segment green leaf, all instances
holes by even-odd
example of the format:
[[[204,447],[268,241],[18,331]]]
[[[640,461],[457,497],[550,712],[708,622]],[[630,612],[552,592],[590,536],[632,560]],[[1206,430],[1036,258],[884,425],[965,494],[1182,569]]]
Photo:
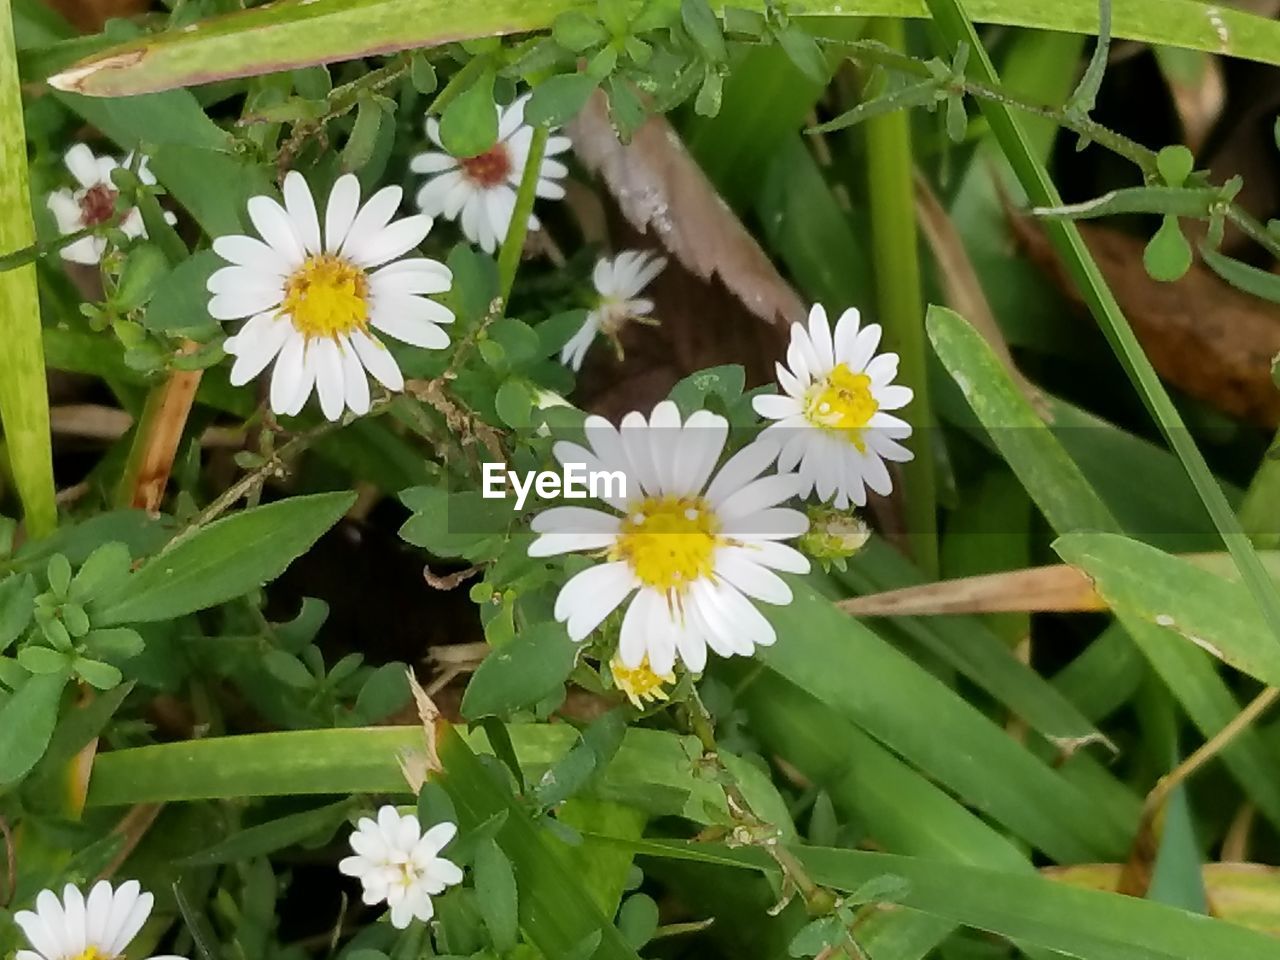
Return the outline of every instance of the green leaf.
[[[373,156],[381,125],[388,117],[387,112],[379,101],[370,95],[358,99],[356,119],[341,155],[341,166],[344,171],[357,171],[363,169]]]
[[[1168,186],[1177,188],[1182,186],[1190,175],[1194,167],[1194,156],[1191,150],[1184,145],[1178,144],[1164,147],[1157,154],[1157,166],[1163,180]]]
[[[631,895],[622,903],[618,918],[618,926],[627,943],[634,949],[638,950],[649,942],[657,931],[659,920],[659,912],[656,902],[648,895],[641,893]]]
[[[843,922],[836,916],[824,916],[811,921],[802,928],[791,941],[788,947],[788,953],[792,958],[814,957],[837,946],[843,942],[845,934]]]
[[[519,937],[518,912],[518,896],[514,872],[510,860],[494,840],[487,840],[477,848],[474,865],[475,886],[479,908],[496,949],[504,954],[515,947]]]
[[[411,63],[410,80],[416,91],[424,95],[429,95],[437,89],[438,79],[434,68],[430,61],[420,53],[414,56]]]
[[[408,702],[411,695],[403,663],[387,663],[375,669],[364,682],[357,697],[354,710],[361,723],[372,724],[383,720],[401,708]]]
[[[498,124],[493,92],[495,76],[491,70],[486,70],[446,106],[440,122],[440,136],[445,149],[455,157],[472,157],[483,153],[495,144],[498,134]]]
[[[298,658],[280,649],[270,649],[263,656],[263,666],[271,675],[285,685],[301,690],[308,690],[316,687],[316,678]]]
[[[573,669],[579,646],[570,641],[562,624],[542,623],[524,630],[512,641],[490,652],[471,679],[464,695],[461,709],[464,717],[473,720],[486,716],[504,716],[517,709],[536,703],[561,688]]]
[[[1166,214],[1160,227],[1145,248],[1143,258],[1147,272],[1155,280],[1170,282],[1180,279],[1190,269],[1193,258],[1190,245],[1183,234],[1175,216]]]
[[[3,429],[7,463],[24,510],[28,535],[37,538],[49,535],[57,524],[46,378],[35,264],[28,264],[0,272],[0,364],[0,425]],[[27,165],[27,150],[13,26],[8,0],[4,0],[0,15],[0,254],[21,250],[35,243]]]
[[[139,308],[150,300],[157,286],[169,271],[168,259],[159,247],[149,244],[143,244],[130,251],[123,266],[120,283],[109,302],[117,309],[126,312]]]
[[[862,103],[831,120],[808,129],[804,132],[811,134],[830,132],[847,128],[873,118],[882,116],[913,107],[930,106],[945,98],[946,94],[935,79],[930,79],[900,88]]]
[[[68,675],[64,672],[30,676],[0,709],[0,785],[9,785],[23,778],[32,768],[45,752],[56,725],[61,696]]]
[[[531,124],[545,124],[555,127],[566,123],[579,113],[598,84],[598,80],[584,72],[552,76],[535,88],[525,110],[525,121]]]
[[[697,115],[704,117],[715,117],[718,113],[722,102],[723,82],[723,77],[713,66],[708,65],[704,72],[703,80],[695,100],[694,108]]]
[[[124,543],[108,542],[95,549],[83,563],[71,582],[70,595],[72,599],[82,603],[108,596],[122,585],[127,579],[130,571],[131,557],[128,547]]]
[[[26,630],[32,619],[36,589],[33,579],[27,574],[12,574],[0,582],[0,652],[2,652]]]
[[[72,572],[70,562],[63,554],[53,554],[46,566],[46,576],[50,591],[56,596],[60,598],[66,597],[70,587]]]
[[[214,522],[152,559],[133,574],[117,596],[97,613],[97,622],[103,625],[168,620],[231,600],[273,579],[341,518],[355,500],[355,493],[341,492],[296,497],[241,512]]]
[[[192,255],[171,271],[158,283],[143,317],[144,326],[153,331],[179,335],[184,331],[191,331],[210,326],[211,322],[208,312],[209,295],[206,285],[212,272],[229,264],[211,250],[205,250]]]
[[[95,655],[113,662],[130,659],[141,654],[146,646],[138,631],[125,627],[115,628],[95,628],[84,639],[85,647]]]
[[[265,6],[230,14],[195,31],[176,30],[106,48],[53,79],[55,87],[103,97],[117,97],[326,62],[355,59],[457,40],[547,29],[562,12],[583,7],[580,0],[557,0],[531,8],[525,0],[497,0],[482,4],[461,4],[437,0],[424,7],[423,0],[320,0],[306,5]],[[1280,24],[1229,6],[1221,10],[1222,35],[1207,22],[1199,0],[1164,0],[1160,3],[1123,4],[1115,12],[1113,36],[1153,44],[1165,44],[1280,65]],[[1006,0],[980,8],[986,22],[1054,31],[1094,33],[1096,21],[1094,0],[1046,3],[1041,0]],[[865,16],[866,10],[830,0],[805,7],[804,15],[837,20]],[[627,33],[628,4],[619,0],[600,3],[602,17],[616,35]],[[885,0],[874,11],[884,17],[920,17],[925,10],[915,0]],[[672,7],[654,3],[652,12],[661,24]]]
[[[327,839],[346,818],[357,802],[351,799],[345,799],[325,806],[282,817],[239,831],[211,846],[181,859],[179,863],[184,867],[210,866],[254,859],[306,841]]]
[[[30,673],[40,675],[64,673],[71,669],[72,658],[69,654],[40,645],[30,644],[17,651],[17,662]]]
[[[552,25],[552,37],[560,45],[571,52],[578,53],[604,42],[609,37],[602,24],[583,10],[568,10],[556,17]]]
[[[533,406],[533,398],[527,385],[523,380],[513,377],[504,381],[498,389],[495,398],[495,406],[499,416],[505,424],[513,428],[529,427],[530,417]]]
[[[1201,254],[1206,263],[1223,279],[1242,291],[1273,302],[1280,303],[1280,276],[1270,272],[1226,256],[1207,246],[1201,245]]]
[[[1220,193],[1217,189],[1162,186],[1142,186],[1117,189],[1090,201],[1053,207],[1037,207],[1032,211],[1035,216],[1048,220],[1081,220],[1121,214],[1142,213],[1158,213],[1195,218],[1207,218],[1213,206],[1221,201]]]
[[[718,63],[724,62],[727,58],[727,51],[720,24],[710,6],[706,0],[680,0],[681,19],[690,36],[709,60]]]
[[[825,56],[813,37],[799,26],[793,22],[778,34],[777,39],[782,49],[793,64],[811,81],[818,84],[825,84],[828,80],[831,71]]]
[[[123,677],[120,670],[114,666],[104,662],[78,656],[72,663],[72,667],[75,673],[92,686],[99,690],[106,691],[111,690],[122,683]]]

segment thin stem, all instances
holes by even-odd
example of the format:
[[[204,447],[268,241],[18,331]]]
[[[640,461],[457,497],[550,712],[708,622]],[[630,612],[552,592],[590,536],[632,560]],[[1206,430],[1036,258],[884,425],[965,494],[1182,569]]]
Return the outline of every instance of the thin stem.
[[[913,558],[928,577],[938,575],[935,478],[931,443],[933,431],[927,384],[926,343],[916,221],[909,117],[905,111],[897,111],[868,119],[865,123],[873,246],[872,253],[878,315],[901,355],[903,381],[910,385],[915,396],[906,413],[918,438],[914,459],[902,467],[907,532]],[[888,50],[903,46],[906,40],[901,20],[877,19],[867,29],[868,36],[882,41]]]
[[[45,244],[33,244],[0,257],[0,272],[5,272],[35,261],[60,250],[82,239],[97,235],[102,229],[101,225],[88,227],[62,236]]]
[[[523,250],[530,217],[536,197],[536,188],[549,135],[549,128],[542,124],[535,126],[515,204],[515,208],[499,253],[498,263],[499,281],[499,297],[504,310],[508,301]]]

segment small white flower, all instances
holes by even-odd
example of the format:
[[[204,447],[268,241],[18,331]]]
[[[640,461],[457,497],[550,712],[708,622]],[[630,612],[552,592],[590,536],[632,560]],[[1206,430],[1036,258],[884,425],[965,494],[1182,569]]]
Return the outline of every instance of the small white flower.
[[[126,155],[122,164],[111,157],[96,157],[86,144],[76,144],[65,153],[64,163],[79,185],[77,190],[59,189],[47,198],[47,207],[54,216],[61,234],[67,235],[108,222],[114,214],[118,192],[111,179],[111,172],[120,166],[131,167],[133,154]],[[92,236],[82,238],[59,250],[62,258],[77,263],[92,265],[100,262],[107,243],[105,237]],[[140,212],[135,208],[130,208],[120,222],[119,229],[130,238],[146,237],[146,231]],[[136,172],[141,182],[152,186],[157,181],[148,166],[148,158],[142,157]],[[165,219],[172,224],[176,219],[172,213],[165,213]]]
[[[66,884],[61,900],[52,890],[43,890],[36,897],[36,911],[20,911],[13,917],[34,950],[17,950],[15,960],[116,960],[124,955],[126,949],[150,915],[154,900],[152,893],[142,893],[137,881],[128,881],[115,888],[105,880],[94,885],[86,899],[77,886]],[[161,956],[151,960],[182,960],[175,957]]]
[[[648,316],[654,309],[653,300],[638,297],[644,289],[665,267],[667,259],[640,251],[624,251],[612,259],[600,258],[593,271],[593,283],[598,295],[597,305],[588,315],[583,325],[563,347],[560,360],[575,371],[580,369],[586,354],[598,333],[603,333],[617,345],[617,337],[628,321]]]
[[[886,411],[898,410],[913,399],[912,389],[892,383],[898,371],[899,356],[889,352],[875,355],[883,331],[874,323],[859,330],[860,318],[857,309],[845,310],[832,333],[824,307],[815,304],[810,313],[808,327],[793,323],[786,365],[777,364],[777,376],[784,395],[758,396],[752,404],[759,415],[775,421],[763,434],[777,433],[780,471],[797,469],[803,482],[801,496],[816,490],[818,498],[839,508],[866,504],[866,487],[883,496],[892,492],[892,480],[884,461],[901,462],[912,460],[913,453],[895,441],[910,437],[911,425]]]
[[[385,805],[378,811],[377,820],[363,816],[349,839],[355,855],[344,858],[339,865],[340,872],[359,879],[363,887],[363,902],[370,905],[385,901],[389,905],[391,924],[400,930],[406,928],[414,917],[426,922],[435,914],[431,896],[441,894],[447,887],[460,883],[464,875],[458,866],[437,854],[456,836],[457,826],[448,822],[438,823],[423,833],[417,818],[413,814],[401,816],[394,806]]]
[[[223,346],[236,359],[229,376],[233,385],[246,384],[275,359],[270,388],[271,409],[278,414],[297,415],[315,388],[325,417],[337,421],[345,406],[358,415],[370,410],[370,393],[366,371],[390,391],[402,390],[405,381],[395,360],[370,327],[421,349],[443,349],[451,342],[440,325],[453,322],[453,312],[425,296],[449,291],[453,275],[443,263],[420,256],[391,263],[420,244],[432,226],[430,217],[415,215],[392,222],[403,195],[400,186],[384,187],[361,205],[358,179],[346,174],[335,182],[326,206],[323,236],[311,189],[302,175],[293,170],[284,178],[284,207],[268,196],[256,196],[248,202],[249,216],[263,240],[236,234],[215,239],[213,251],[232,264],[213,273],[208,282],[210,315],[217,320],[249,319]]]
[[[551,507],[534,518],[531,528],[541,535],[528,547],[530,556],[548,556],[577,551],[599,552],[604,561],[575,575],[562,587],[553,609],[556,620],[566,623],[571,640],[582,641],[634,592],[621,625],[618,653],[623,666],[634,669],[646,661],[654,675],[669,675],[678,655],[688,670],[699,673],[705,667],[707,646],[722,656],[747,655],[776,641],[774,628],[751,601],[782,605],[792,602],[791,588],[772,571],[808,573],[809,561],[781,541],[802,535],[809,525],[804,513],[777,505],[796,495],[800,482],[794,474],[761,475],[777,456],[776,447],[757,440],[746,446],[715,471],[729,432],[726,418],[700,410],[683,422],[675,404],[664,400],[647,419],[636,411],[625,416],[619,430],[599,415],[585,418],[584,429],[589,448],[562,440],[552,450],[561,464],[582,464],[589,475],[620,472],[626,480],[601,497],[617,514],[576,506]]]
[[[529,97],[527,93],[505,108],[498,107],[498,137],[495,145],[477,156],[458,158],[445,151],[439,133],[439,122],[434,116],[426,119],[426,134],[440,150],[424,152],[413,157],[410,164],[411,171],[432,176],[417,193],[417,204],[425,214],[459,221],[466,238],[491,254],[505,237],[513,215],[517,190],[523,177],[530,150],[533,128],[523,122],[524,110]],[[550,136],[547,141],[536,187],[536,197],[561,200],[566,192],[558,181],[568,174],[567,166],[553,158],[569,149],[572,141],[562,136]],[[539,230],[539,221],[531,213],[528,224],[529,231]]]

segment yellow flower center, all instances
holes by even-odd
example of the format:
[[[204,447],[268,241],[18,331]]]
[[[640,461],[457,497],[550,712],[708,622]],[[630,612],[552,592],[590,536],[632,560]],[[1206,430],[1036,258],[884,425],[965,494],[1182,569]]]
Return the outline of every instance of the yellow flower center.
[[[823,379],[814,383],[805,394],[804,416],[812,423],[828,430],[844,432],[849,440],[862,452],[866,448],[860,434],[880,407],[871,391],[871,380],[866,374],[854,374],[845,363],[840,363]]]
[[[108,960],[107,955],[96,946],[91,945],[84,948],[86,949],[74,956],[71,960]]]
[[[632,507],[623,521],[616,545],[611,551],[611,559],[625,559],[644,585],[666,592],[674,590],[681,595],[691,581],[712,575],[714,565],[714,550],[718,541],[719,523],[708,503],[703,498],[666,496],[647,499]]]
[[[624,665],[619,657],[615,656],[610,663],[610,670],[616,687],[626,695],[632,704],[638,708],[643,708],[645,702],[652,700],[668,700],[668,695],[662,685],[676,682],[673,674],[657,675],[650,667],[648,657],[644,658],[637,668],[629,668]]]
[[[289,315],[296,330],[308,338],[331,337],[367,327],[369,286],[367,276],[362,269],[339,257],[329,254],[310,256],[286,281],[285,294],[280,313]]]

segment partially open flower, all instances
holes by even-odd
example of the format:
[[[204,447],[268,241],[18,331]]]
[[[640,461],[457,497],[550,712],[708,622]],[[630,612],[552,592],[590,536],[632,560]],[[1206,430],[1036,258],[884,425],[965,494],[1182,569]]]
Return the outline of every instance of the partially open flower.
[[[432,177],[419,190],[416,203],[425,214],[459,221],[466,238],[491,254],[503,240],[513,217],[517,191],[523,177],[530,151],[534,128],[524,123],[524,110],[529,97],[527,93],[505,108],[498,108],[498,139],[485,153],[469,157],[456,157],[446,151],[440,138],[439,120],[433,116],[426,119],[426,131],[429,138],[440,150],[424,152],[412,158],[410,165],[412,171]],[[554,157],[568,150],[572,143],[564,136],[550,136],[547,142],[536,185],[536,197],[561,200],[566,192],[558,181],[567,175],[569,169]],[[527,225],[530,231],[539,229],[539,221],[531,214]]]
[[[663,257],[640,251],[624,251],[612,259],[603,258],[598,261],[593,272],[593,281],[598,297],[597,305],[590,311],[584,324],[565,345],[561,353],[561,362],[576,371],[580,369],[586,354],[598,334],[603,334],[613,342],[620,356],[619,335],[624,326],[632,320],[652,321],[647,319],[654,309],[654,301],[638,296],[663,269],[668,261]]]
[[[121,165],[129,169],[133,162],[133,154],[127,155],[121,163],[110,157],[96,157],[86,144],[76,144],[67,151],[63,161],[79,185],[75,190],[61,189],[54,192],[47,198],[47,207],[54,216],[61,234],[68,235],[109,222],[114,215],[118,193],[110,174]],[[60,249],[61,257],[72,262],[90,265],[99,263],[106,248],[106,237],[89,235]],[[134,238],[146,236],[145,226],[138,208],[129,208],[117,226],[127,237]],[[156,184],[156,179],[148,167],[148,158],[141,157],[136,170],[139,181],[149,185]],[[166,219],[171,223],[176,222],[173,213],[166,213]]]
[[[647,654],[638,667],[627,667],[619,656],[615,655],[610,662],[609,667],[615,686],[625,694],[630,702],[638,709],[643,709],[648,701],[665,701],[670,698],[663,685],[676,683],[676,679],[673,673],[669,672],[662,674],[655,673],[650,667]]]
[[[142,892],[137,881],[128,881],[115,888],[105,880],[94,885],[87,898],[72,884],[65,885],[61,899],[51,890],[43,890],[36,897],[36,911],[18,911],[13,918],[35,950],[17,950],[15,960],[119,960],[149,916],[154,902],[152,894]],[[157,956],[150,960],[182,960],[172,956]]]
[[[463,872],[454,862],[437,855],[457,834],[457,825],[448,822],[438,823],[423,833],[416,815],[401,815],[391,804],[379,808],[376,820],[363,816],[349,839],[355,853],[339,862],[340,873],[360,879],[363,889],[363,901],[370,905],[385,901],[389,905],[391,924],[400,930],[406,928],[413,918],[428,922],[434,914],[433,896],[441,894],[447,887],[461,883]]]
[[[254,197],[248,203],[249,216],[262,239],[235,235],[216,238],[212,249],[232,265],[216,271],[208,281],[210,315],[217,320],[249,319],[223,346],[236,360],[229,376],[234,385],[245,384],[275,360],[270,389],[271,409],[278,414],[297,415],[315,389],[325,417],[336,421],[346,407],[356,414],[367,413],[371,402],[366,371],[390,391],[402,390],[405,381],[397,364],[374,330],[425,349],[443,349],[451,342],[441,326],[455,320],[452,311],[427,296],[450,290],[453,276],[446,265],[424,257],[396,260],[423,242],[433,222],[420,214],[392,222],[403,195],[400,186],[385,187],[361,205],[359,180],[352,174],[341,176],[332,188],[325,213],[323,235],[311,190],[302,174],[291,170],[284,182],[284,207],[266,195]]]
[[[843,571],[847,560],[857,554],[869,540],[871,532],[867,524],[855,514],[823,506],[809,508],[810,529],[796,544],[803,553],[819,561],[825,566],[834,566]]]

